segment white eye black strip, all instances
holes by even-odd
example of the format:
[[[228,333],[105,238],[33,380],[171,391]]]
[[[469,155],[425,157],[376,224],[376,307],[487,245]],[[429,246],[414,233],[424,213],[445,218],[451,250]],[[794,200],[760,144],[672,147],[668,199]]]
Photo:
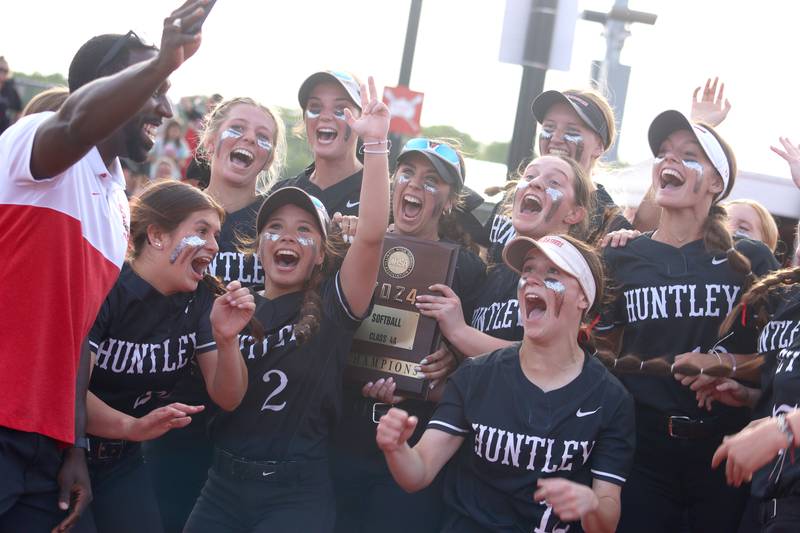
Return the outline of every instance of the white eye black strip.
[[[262,239],[269,240],[275,242],[279,240],[281,235],[269,232],[264,232],[262,235]]]
[[[583,143],[584,140],[582,135],[578,134],[564,134],[564,140],[571,143],[576,144]]]
[[[232,138],[237,139],[243,136],[241,130],[233,128],[229,128],[224,130],[221,135],[221,139],[225,139]]]
[[[256,142],[259,147],[267,151],[272,151],[273,146],[272,146],[271,142],[267,139],[262,137],[258,137]]]
[[[546,130],[542,130],[540,133],[540,138],[548,140],[552,138],[553,136],[553,132]]]
[[[559,190],[552,188],[549,187],[545,189],[546,194],[551,198],[551,200],[554,202],[560,201],[563,197],[563,193]]]
[[[174,264],[182,251],[188,247],[197,248],[204,246],[206,243],[206,241],[195,235],[183,238],[175,249],[170,256],[170,263]]]
[[[320,114],[321,114],[320,111],[313,111],[307,108],[306,113],[306,117],[309,119],[315,119],[319,118]]]
[[[690,160],[682,160],[683,165],[688,169],[693,170],[697,173],[698,177],[703,177],[703,169],[702,165],[698,161]]]
[[[308,247],[313,247],[314,245],[314,241],[312,238],[308,237],[297,237],[297,240],[300,245]]]

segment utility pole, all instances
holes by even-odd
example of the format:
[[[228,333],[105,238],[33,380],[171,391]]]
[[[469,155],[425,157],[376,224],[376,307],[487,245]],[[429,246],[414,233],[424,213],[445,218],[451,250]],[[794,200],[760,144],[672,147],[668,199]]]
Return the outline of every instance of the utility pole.
[[[583,11],[583,19],[605,25],[606,49],[605,59],[601,62],[595,60],[592,65],[592,80],[595,86],[599,91],[607,96],[614,110],[618,126],[622,123],[631,67],[620,63],[620,54],[626,38],[630,36],[629,25],[632,23],[655,24],[657,18],[656,14],[630,10],[628,6],[628,0],[616,0],[610,12],[606,13],[591,11]],[[609,150],[603,158],[608,161],[617,161],[618,140]]]
[[[509,174],[513,173],[521,163],[531,157],[536,130],[536,123],[530,107],[533,99],[543,91],[547,71],[558,4],[558,0],[533,0],[525,43],[524,56],[531,66],[524,64],[513,133],[508,153],[507,166]]]
[[[406,35],[399,78],[398,86],[409,87],[410,79],[414,56],[420,16],[422,5],[422,0],[411,0],[411,2]],[[390,163],[395,162],[402,148],[401,144],[402,138],[399,134],[391,133],[389,135],[392,145],[389,157]]]

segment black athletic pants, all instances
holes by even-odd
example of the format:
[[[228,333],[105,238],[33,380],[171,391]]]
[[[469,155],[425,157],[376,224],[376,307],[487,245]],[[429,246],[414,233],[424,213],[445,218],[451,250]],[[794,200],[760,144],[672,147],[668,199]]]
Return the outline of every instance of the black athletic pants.
[[[748,496],[749,487],[733,488],[726,484],[724,467],[711,470],[711,458],[722,440],[723,434],[702,438],[682,439],[669,436],[664,426],[656,423],[654,413],[637,406],[636,419],[637,441],[633,468],[623,488],[621,516],[618,533],[671,533],[684,530],[687,522],[691,533],[730,533],[736,531]],[[737,432],[733,428],[729,433]]]
[[[93,500],[76,528],[76,533],[163,533],[158,505],[149,473],[146,467],[138,444],[128,443],[132,448],[119,458],[103,463],[90,460],[89,470],[92,482]]]
[[[67,515],[58,506],[58,492],[57,477],[62,461],[62,451],[55,440],[39,434],[23,432],[0,426],[0,533],[48,533]]]
[[[305,532],[324,533],[333,531],[335,516],[335,506],[328,462],[287,463],[271,466],[266,464],[258,469],[253,462],[252,468],[242,469],[241,475],[219,467],[216,460],[209,472],[207,481],[185,527],[185,533],[298,533]]]

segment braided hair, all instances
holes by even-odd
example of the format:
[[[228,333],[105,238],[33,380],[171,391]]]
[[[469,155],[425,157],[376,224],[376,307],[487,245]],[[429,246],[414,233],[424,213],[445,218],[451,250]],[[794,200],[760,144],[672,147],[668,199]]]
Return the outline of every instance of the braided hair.
[[[767,304],[770,296],[776,292],[796,284],[800,283],[800,267],[792,267],[775,271],[756,281],[733,308],[720,327],[720,334],[725,335],[731,328],[740,315],[745,322],[748,314],[755,317],[757,329],[762,329],[770,319],[767,309]]]

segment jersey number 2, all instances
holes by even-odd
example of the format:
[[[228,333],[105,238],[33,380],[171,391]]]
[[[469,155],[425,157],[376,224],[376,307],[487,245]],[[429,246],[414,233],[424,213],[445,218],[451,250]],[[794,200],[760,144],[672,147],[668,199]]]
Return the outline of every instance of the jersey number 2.
[[[278,384],[274,391],[266,398],[261,410],[281,411],[286,405],[285,401],[279,404],[270,404],[270,400],[284,390],[288,383],[288,379],[285,373],[279,370],[270,370],[264,374],[263,379],[264,383],[268,383],[272,380],[272,375],[276,375],[278,378]]]

